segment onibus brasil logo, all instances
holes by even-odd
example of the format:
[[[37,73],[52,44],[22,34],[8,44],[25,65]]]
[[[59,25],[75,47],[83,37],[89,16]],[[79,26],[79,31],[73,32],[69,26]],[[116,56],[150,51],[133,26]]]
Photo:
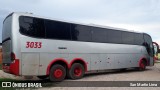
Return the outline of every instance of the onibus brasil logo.
[[[4,88],[10,87],[14,87],[12,88],[17,87],[32,87],[30,88],[34,87],[38,88],[42,87],[41,83],[24,83],[10,82],[2,82],[2,87],[6,87]]]

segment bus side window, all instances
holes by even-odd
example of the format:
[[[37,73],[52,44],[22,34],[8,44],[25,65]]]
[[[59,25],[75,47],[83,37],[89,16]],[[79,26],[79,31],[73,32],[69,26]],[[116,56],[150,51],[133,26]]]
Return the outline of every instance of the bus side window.
[[[92,40],[92,36],[91,27],[83,25],[73,24],[71,24],[71,32],[72,40],[79,41],[87,41],[85,42],[90,41]]]
[[[29,17],[25,17],[21,16],[19,19],[20,25],[20,33],[27,36],[35,37],[44,38],[45,36],[45,34],[44,21],[41,19]]]
[[[106,30],[102,28],[93,27],[91,28],[93,33],[92,34],[92,41],[95,42],[99,42],[106,43],[107,41],[107,30]]]
[[[134,44],[134,34],[130,32],[124,32],[126,31],[122,32],[122,43],[125,44]]]
[[[115,30],[109,29],[107,31],[107,38],[108,38],[107,42],[111,43],[115,43],[119,44],[122,43],[122,31]]]
[[[143,45],[144,43],[143,34],[139,33],[135,33],[134,36],[134,44],[137,45]]]
[[[58,21],[46,20],[45,19],[45,24],[46,34],[46,38],[54,39],[65,40],[71,40],[70,28],[70,24],[68,23]]]

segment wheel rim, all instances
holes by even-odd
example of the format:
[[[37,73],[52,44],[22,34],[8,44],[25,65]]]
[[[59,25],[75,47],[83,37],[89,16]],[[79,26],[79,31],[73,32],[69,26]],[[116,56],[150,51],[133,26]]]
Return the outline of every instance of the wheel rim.
[[[63,71],[60,69],[56,69],[53,74],[54,77],[57,78],[61,78],[63,74]]]
[[[82,69],[80,67],[76,67],[74,70],[74,75],[78,77],[82,75]]]
[[[145,67],[144,63],[141,63],[140,66],[141,69],[145,69]]]

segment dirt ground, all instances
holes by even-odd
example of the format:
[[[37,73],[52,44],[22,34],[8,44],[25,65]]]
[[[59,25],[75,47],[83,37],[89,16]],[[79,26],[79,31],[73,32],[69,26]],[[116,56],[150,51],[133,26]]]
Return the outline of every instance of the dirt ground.
[[[156,63],[153,67],[146,67],[148,68],[144,71],[129,70],[123,71],[118,71],[102,73],[94,74],[85,75],[82,79],[76,80],[74,81],[160,81],[160,63]],[[135,89],[144,90],[160,90],[160,87],[51,87],[53,86],[50,87],[40,88],[40,90],[107,90],[105,89],[110,90],[117,90],[115,89],[122,90],[137,90]],[[0,78],[9,78],[21,80],[24,80],[24,77],[13,76],[13,75],[8,74],[4,73],[1,69],[0,72]],[[34,77],[34,80],[39,80],[38,78]],[[71,81],[69,80],[64,80],[67,81]]]

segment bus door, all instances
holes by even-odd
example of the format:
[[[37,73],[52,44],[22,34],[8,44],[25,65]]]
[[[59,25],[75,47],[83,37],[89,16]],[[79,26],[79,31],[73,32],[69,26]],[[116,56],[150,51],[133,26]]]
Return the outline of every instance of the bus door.
[[[158,56],[159,46],[156,42],[153,42],[154,50],[154,60],[158,60]]]
[[[148,59],[149,61],[148,62],[150,66],[154,65],[154,56],[155,54],[152,40],[150,36],[146,34],[144,34],[144,38],[145,42],[144,45],[146,48],[147,52],[149,56]],[[157,46],[159,45],[154,43],[157,48],[158,49],[159,47]],[[158,50],[157,50],[157,51],[158,51]]]
[[[150,36],[146,34],[144,34],[144,38],[145,42],[144,45],[146,48],[148,55],[147,60],[148,58],[148,64],[152,66],[153,64],[154,66],[154,53],[152,40]]]

